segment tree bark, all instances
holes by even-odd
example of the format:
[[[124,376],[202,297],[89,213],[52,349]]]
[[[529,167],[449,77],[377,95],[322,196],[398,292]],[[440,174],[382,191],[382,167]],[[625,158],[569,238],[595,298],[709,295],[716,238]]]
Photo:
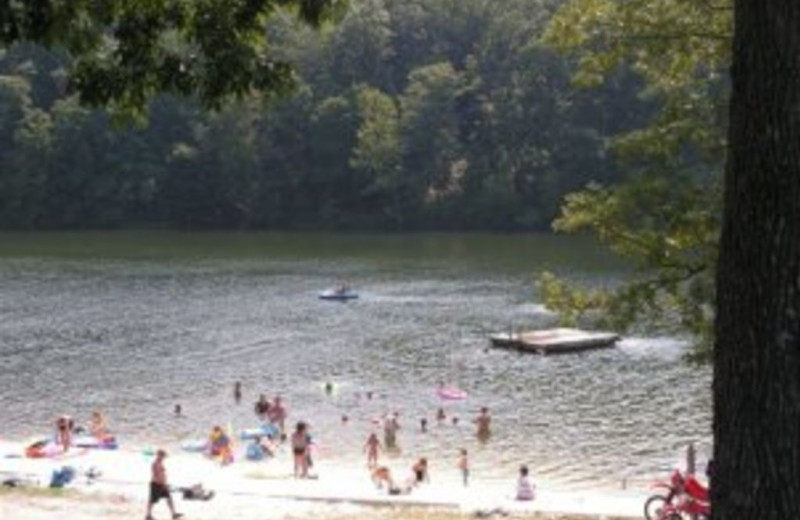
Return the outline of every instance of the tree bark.
[[[711,494],[714,520],[800,520],[800,2],[796,0],[736,0],[728,154],[725,175],[725,198],[717,282],[716,344],[714,354],[714,472]]]

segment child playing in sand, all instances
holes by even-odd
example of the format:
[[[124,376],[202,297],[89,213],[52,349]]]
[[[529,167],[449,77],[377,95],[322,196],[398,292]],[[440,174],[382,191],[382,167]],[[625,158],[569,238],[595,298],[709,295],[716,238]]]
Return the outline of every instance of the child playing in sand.
[[[381,445],[379,440],[377,434],[373,432],[369,436],[365,444],[364,449],[367,454],[367,462],[368,468],[373,468],[377,465],[378,459],[378,455],[381,448]]]
[[[389,468],[385,466],[379,466],[372,469],[371,473],[371,477],[372,481],[378,489],[382,489],[385,482],[388,490],[394,489],[394,485]]]
[[[517,482],[517,487],[516,500],[523,501],[530,501],[534,499],[534,487],[529,478],[529,471],[526,465],[521,466],[519,471],[520,475]]]

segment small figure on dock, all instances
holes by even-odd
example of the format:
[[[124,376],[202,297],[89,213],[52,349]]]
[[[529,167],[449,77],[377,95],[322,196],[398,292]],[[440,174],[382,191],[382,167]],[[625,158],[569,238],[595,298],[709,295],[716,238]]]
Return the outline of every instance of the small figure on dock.
[[[234,385],[233,396],[234,396],[234,400],[237,405],[240,404],[242,397],[242,385],[240,381],[236,381]]]
[[[516,500],[523,501],[530,501],[534,499],[534,486],[531,482],[529,476],[529,470],[527,466],[524,465],[520,467],[517,485]]]
[[[477,435],[480,440],[485,441],[491,436],[491,432],[490,428],[491,418],[487,407],[482,407],[479,414],[474,422],[477,426]]]
[[[376,433],[372,432],[369,436],[365,444],[364,449],[367,454],[367,464],[368,468],[373,468],[377,466],[378,461],[378,457],[381,446],[380,442]]]
[[[464,487],[468,487],[469,469],[468,453],[466,449],[461,449],[457,463],[457,466],[461,473]]]

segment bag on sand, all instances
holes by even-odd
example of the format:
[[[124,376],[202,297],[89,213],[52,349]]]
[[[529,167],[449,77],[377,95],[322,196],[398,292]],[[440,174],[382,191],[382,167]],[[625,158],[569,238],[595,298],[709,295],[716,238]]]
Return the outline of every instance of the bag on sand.
[[[70,466],[64,466],[58,470],[54,470],[51,476],[50,487],[53,488],[63,488],[67,484],[71,482],[75,477],[76,473],[74,468]]]
[[[190,487],[180,488],[184,500],[201,500],[205,501],[209,500],[214,497],[214,492],[210,491],[204,490],[202,484],[196,484]]]

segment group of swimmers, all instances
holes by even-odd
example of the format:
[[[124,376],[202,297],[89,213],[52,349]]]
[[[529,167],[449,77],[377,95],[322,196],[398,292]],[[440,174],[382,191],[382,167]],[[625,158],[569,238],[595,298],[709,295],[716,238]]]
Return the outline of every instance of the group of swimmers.
[[[254,413],[264,424],[269,423],[274,429],[273,433],[265,430],[264,436],[254,436],[246,451],[247,459],[256,460],[275,455],[281,443],[288,440],[291,448],[295,478],[316,478],[310,473],[313,466],[312,451],[313,444],[309,424],[301,420],[289,437],[284,429],[288,413],[280,395],[270,400],[262,393],[254,405]],[[376,432],[370,433],[364,446],[371,479],[379,488],[385,487],[391,494],[407,493],[424,482],[430,482],[427,458],[419,458],[413,463],[409,477],[403,481],[403,486],[397,484],[389,467],[379,464],[379,454],[384,449],[391,450],[397,447],[397,434],[400,429],[399,414],[395,412],[385,415],[379,423],[383,431],[383,445]],[[223,465],[233,461],[231,440],[222,427],[216,426],[212,431],[208,443],[210,454],[221,459]],[[488,408],[482,407],[473,421],[478,439],[485,442],[491,437],[491,418]],[[521,500],[532,499],[534,490],[529,480],[527,466],[520,468],[517,497]],[[464,486],[469,485],[470,467],[467,449],[459,449],[455,465],[459,472]],[[243,397],[241,382],[236,381],[233,388],[234,403],[240,404]],[[441,424],[448,420],[444,408],[438,408],[435,415],[437,421]],[[427,431],[428,423],[426,418],[421,418],[420,429],[423,434]],[[325,389],[326,394],[332,394],[333,385],[326,382]],[[342,424],[348,424],[348,416],[342,415]],[[454,425],[458,425],[458,417],[452,416],[451,420]],[[366,392],[367,398],[371,399],[374,392]]]

